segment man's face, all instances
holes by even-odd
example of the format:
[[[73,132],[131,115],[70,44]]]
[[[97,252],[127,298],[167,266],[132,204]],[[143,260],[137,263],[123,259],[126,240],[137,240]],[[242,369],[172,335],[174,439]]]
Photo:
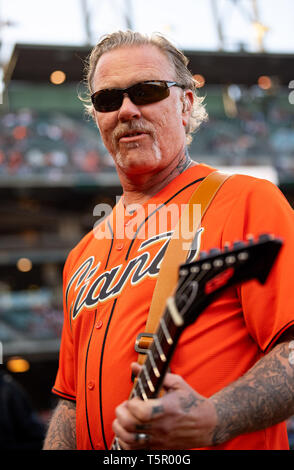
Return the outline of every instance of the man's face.
[[[177,87],[171,87],[169,96],[161,101],[146,105],[135,105],[126,95],[121,106],[118,110],[105,113],[94,111],[94,116],[106,148],[112,156],[119,172],[128,175],[155,173],[177,161],[181,156],[186,144],[185,128],[190,110],[183,111],[183,91]],[[119,48],[103,54],[98,62],[94,76],[93,85],[93,90],[97,91],[106,88],[125,88],[142,81],[151,80],[166,80],[175,81],[175,73],[173,67],[165,56],[157,47],[150,45],[132,46]],[[192,103],[192,93],[187,91],[188,104]]]

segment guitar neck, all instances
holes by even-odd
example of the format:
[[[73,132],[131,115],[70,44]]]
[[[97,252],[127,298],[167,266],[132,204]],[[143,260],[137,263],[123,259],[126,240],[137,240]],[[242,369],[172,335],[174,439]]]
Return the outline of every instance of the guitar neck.
[[[173,298],[169,298],[167,303],[165,311],[161,319],[156,332],[153,336],[153,340],[150,347],[146,351],[146,359],[139,374],[136,378],[129,399],[136,397],[146,400],[156,397],[160,391],[164,377],[168,369],[173,353],[183,329],[183,321],[176,309]],[[111,448],[113,450],[122,450],[115,436]]]
[[[131,393],[130,398],[138,397],[144,400],[156,397],[160,391],[164,377],[168,369],[173,353],[183,329],[183,321],[176,308],[173,297],[168,299],[164,314],[161,318],[156,332],[153,336],[153,340],[150,346],[146,351],[146,359],[138,376],[136,377],[134,386]]]

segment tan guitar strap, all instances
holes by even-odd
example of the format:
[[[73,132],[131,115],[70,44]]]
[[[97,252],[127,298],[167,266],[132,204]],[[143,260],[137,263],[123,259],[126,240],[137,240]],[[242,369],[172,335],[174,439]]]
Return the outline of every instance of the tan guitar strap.
[[[147,336],[141,335],[136,344],[136,350],[145,349],[151,344],[152,340],[151,334],[156,331],[160,318],[164,311],[167,298],[171,296],[177,285],[178,281],[178,270],[180,265],[184,263],[187,257],[188,253],[197,231],[200,227],[202,219],[214,197],[222,185],[230,175],[222,173],[218,171],[213,171],[200,183],[190,199],[183,212],[169,243],[164,257],[162,261],[151,303],[145,329]],[[138,357],[138,363],[143,364],[147,355],[141,352]],[[195,204],[199,209],[195,211]]]

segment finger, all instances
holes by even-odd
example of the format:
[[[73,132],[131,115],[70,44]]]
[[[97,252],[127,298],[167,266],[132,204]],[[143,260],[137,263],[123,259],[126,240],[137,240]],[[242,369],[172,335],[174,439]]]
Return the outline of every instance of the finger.
[[[141,433],[148,432],[152,429],[150,423],[143,422],[138,419],[132,412],[132,411],[129,407],[129,402],[127,401],[117,407],[115,411],[116,417],[120,425],[127,431],[133,433]],[[137,398],[136,400],[142,404],[142,401]]]
[[[134,442],[134,433],[131,433],[126,430],[125,429],[120,423],[118,419],[115,419],[112,424],[112,428],[119,442],[119,444],[122,448],[127,450],[133,448],[131,447]]]
[[[151,435],[146,432],[130,432],[125,429],[120,423],[117,419],[115,419],[112,426],[114,432],[119,441],[120,446],[125,450],[138,449],[145,449],[149,447],[151,439]]]
[[[132,362],[131,365],[132,372],[135,373],[136,377],[138,375],[142,368],[143,367],[136,362]]]
[[[120,426],[130,432],[134,432],[136,429],[136,424],[140,424],[137,419],[131,412],[128,405],[130,403],[127,401],[125,401],[115,409],[115,413],[117,421],[119,422]]]
[[[150,433],[152,431],[152,427],[151,423],[137,423],[134,427],[134,431],[140,433]]]
[[[147,401],[143,401],[137,398],[128,401],[127,406],[130,413],[134,418],[136,423],[136,429],[141,426],[151,426],[153,418],[154,419],[160,418],[164,413],[164,409],[161,397],[158,399],[152,399]]]
[[[179,375],[171,373],[167,373],[164,378],[163,383],[163,387],[165,391],[170,392],[177,390],[181,388],[185,387],[185,383],[181,377]]]
[[[135,379],[139,374],[142,368],[138,363],[132,363],[131,366],[132,373],[131,375],[132,381],[133,383]]]

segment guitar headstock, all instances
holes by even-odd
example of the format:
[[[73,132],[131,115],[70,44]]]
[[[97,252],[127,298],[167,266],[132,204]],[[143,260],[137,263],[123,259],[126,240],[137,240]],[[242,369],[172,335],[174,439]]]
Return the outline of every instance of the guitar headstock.
[[[227,245],[223,250],[217,249],[213,249],[208,252],[201,252],[197,261],[181,265],[179,271],[179,282],[174,296],[177,307],[183,318],[185,324],[192,323],[203,310],[218,296],[228,287],[253,279],[258,280],[261,284],[265,283],[273,265],[282,246],[282,240],[271,235],[267,234],[262,234],[255,241],[253,237],[248,237],[247,241],[236,241],[230,246]]]

